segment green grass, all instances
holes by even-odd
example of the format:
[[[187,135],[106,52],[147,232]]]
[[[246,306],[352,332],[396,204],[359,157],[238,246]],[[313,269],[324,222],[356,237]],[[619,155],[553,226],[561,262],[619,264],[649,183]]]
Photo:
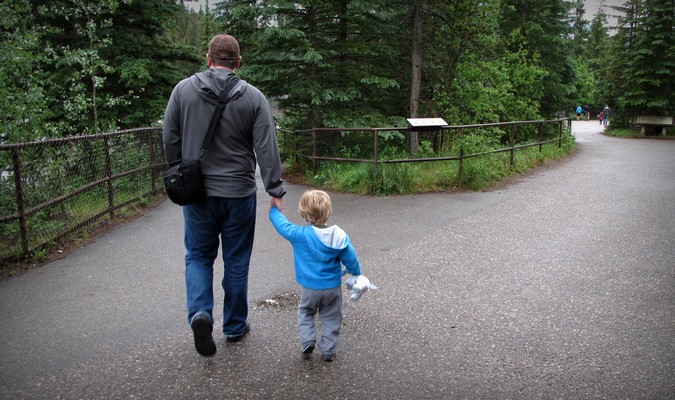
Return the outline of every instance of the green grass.
[[[48,254],[62,244],[82,240],[87,240],[89,230],[123,220],[146,208],[154,199],[164,196],[160,193],[153,196],[151,182],[141,180],[137,182],[125,182],[115,185],[114,203],[118,205],[136,198],[142,193],[143,196],[114,211],[114,217],[112,221],[107,213],[97,220],[79,228],[75,232],[56,240],[58,236],[95,215],[105,211],[109,206],[106,188],[102,186],[76,196],[67,200],[63,203],[38,212],[26,218],[26,225],[30,254],[23,254],[22,245],[17,221],[0,225],[0,239],[7,244],[0,252],[0,269],[5,269],[7,264],[14,262],[27,263],[35,263],[45,259]]]
[[[605,132],[606,135],[614,137],[631,138],[640,138],[644,137],[639,129],[606,129]],[[671,139],[675,138],[675,128],[667,128],[666,134],[665,138],[666,138]],[[653,138],[663,138],[665,137],[659,134],[651,134],[646,137]]]
[[[545,163],[564,157],[575,150],[575,140],[568,134],[563,139],[563,145],[559,149],[556,143],[544,145],[541,152],[535,147],[517,150],[514,156],[514,166],[509,165],[509,153],[492,154],[465,159],[460,177],[458,160],[412,163],[380,163],[376,165],[365,163],[325,162],[320,164],[320,171],[315,175],[304,180],[308,183],[336,191],[367,195],[389,195],[460,190],[486,190],[506,177],[524,173]],[[489,144],[474,140],[465,146],[465,154],[475,154],[490,151]],[[426,153],[424,157],[431,157]]]
[[[605,130],[605,132],[608,136],[617,137],[630,138],[641,137],[640,131],[639,130],[629,129],[609,129]]]

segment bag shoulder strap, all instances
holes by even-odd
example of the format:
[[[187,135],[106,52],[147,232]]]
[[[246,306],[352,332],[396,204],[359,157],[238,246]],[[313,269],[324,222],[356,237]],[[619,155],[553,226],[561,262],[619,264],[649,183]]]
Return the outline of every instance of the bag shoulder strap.
[[[225,108],[229,100],[228,99],[231,91],[239,81],[239,78],[233,75],[227,82],[226,87],[218,94],[218,102],[211,119],[209,125],[207,132],[202,144],[199,159],[202,159],[205,154],[208,150],[221,114]]]

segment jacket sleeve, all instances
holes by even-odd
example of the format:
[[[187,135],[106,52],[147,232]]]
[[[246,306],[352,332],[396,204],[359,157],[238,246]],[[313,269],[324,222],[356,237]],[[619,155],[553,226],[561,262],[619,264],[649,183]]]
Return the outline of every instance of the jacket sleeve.
[[[281,176],[282,170],[276,135],[276,124],[269,103],[262,93],[258,91],[258,102],[254,119],[253,130],[253,140],[258,164],[260,168],[261,178],[266,191],[270,196],[277,197],[283,196],[284,191]]]
[[[269,214],[269,218],[272,224],[279,234],[287,240],[292,243],[295,236],[301,227],[292,223],[288,221],[287,217],[278,209],[275,207],[271,207]]]
[[[182,158],[181,152],[182,146],[182,140],[180,116],[180,108],[178,102],[178,86],[176,86],[173,91],[166,107],[163,125],[163,138],[164,154],[166,163],[169,164]]]
[[[361,267],[355,250],[350,240],[348,238],[347,242],[347,246],[341,251],[340,256],[341,262],[346,266],[347,272],[353,275],[361,275]]]

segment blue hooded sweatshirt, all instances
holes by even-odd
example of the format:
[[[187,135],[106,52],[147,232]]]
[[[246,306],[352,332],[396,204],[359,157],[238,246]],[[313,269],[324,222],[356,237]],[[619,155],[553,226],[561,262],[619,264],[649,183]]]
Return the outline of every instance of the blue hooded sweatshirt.
[[[361,268],[357,255],[346,233],[336,225],[325,228],[318,228],[311,225],[301,226],[291,223],[281,211],[274,207],[270,211],[269,218],[278,233],[290,242],[293,248],[296,279],[297,283],[306,288],[316,290],[332,289],[340,286],[342,281],[342,264],[344,264],[348,272],[353,275],[361,275]]]

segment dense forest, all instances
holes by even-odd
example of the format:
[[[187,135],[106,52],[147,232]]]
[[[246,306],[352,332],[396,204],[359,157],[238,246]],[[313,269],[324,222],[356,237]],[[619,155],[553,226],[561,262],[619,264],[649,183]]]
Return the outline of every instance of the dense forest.
[[[284,128],[379,126],[404,126],[407,117],[442,117],[452,125],[546,118],[561,113],[568,114],[579,104],[595,115],[607,103],[613,110],[613,125],[625,125],[638,114],[674,115],[675,55],[673,28],[675,0],[628,0],[620,7],[601,7],[591,22],[584,20],[584,0],[407,0],[295,0],[223,0],[196,12],[173,0],[4,0],[0,5],[2,20],[2,56],[0,60],[0,98],[2,113],[0,143],[13,143],[161,124],[165,104],[174,85],[183,78],[206,67],[205,56],[208,39],[216,33],[230,33],[240,40],[243,62],[239,75],[258,87],[284,112],[279,121]],[[608,16],[619,15],[616,27],[609,27]]]

